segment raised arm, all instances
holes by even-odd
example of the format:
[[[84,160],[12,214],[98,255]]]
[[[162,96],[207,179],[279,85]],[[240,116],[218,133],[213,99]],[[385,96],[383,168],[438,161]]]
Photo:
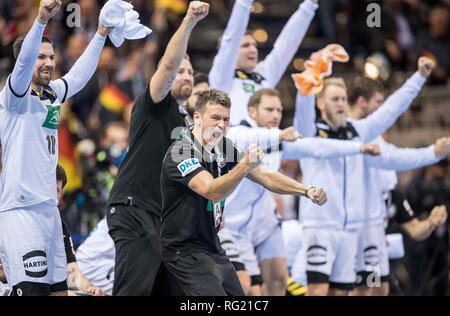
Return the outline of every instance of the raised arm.
[[[61,0],[41,0],[37,17],[32,27],[25,37],[12,72],[7,84],[7,88],[11,93],[10,97],[21,98],[25,96],[31,83],[34,70],[35,62],[39,55],[43,33],[47,23],[59,10],[61,6]],[[17,104],[13,102],[6,102],[6,106]]]
[[[302,184],[289,177],[286,176],[276,171],[271,170],[262,166],[258,166],[258,167],[252,170],[247,177],[251,180],[263,186],[270,191],[274,193],[304,196],[310,199],[314,203],[321,205],[325,203],[327,199],[325,191],[321,188],[311,187],[307,188]]]
[[[441,160],[450,154],[450,137],[446,137],[437,140],[435,144],[422,148],[399,148],[391,144],[385,143],[381,148],[381,155],[377,157],[366,157],[366,160],[370,166],[383,169],[402,171],[419,168],[439,162]]]
[[[219,89],[227,92],[231,91],[231,87],[234,76],[235,68],[242,39],[246,31],[250,17],[253,0],[236,0],[232,12],[225,30],[223,34],[218,52],[214,59],[212,67],[209,73],[209,83],[211,88]]]
[[[302,138],[304,139],[299,139],[293,142],[282,142],[282,159],[290,160],[293,159],[309,158],[322,159],[337,158],[351,155],[362,154],[379,155],[379,149],[377,145],[369,144],[363,144],[359,142],[343,140],[312,138]]]
[[[294,126],[304,137],[314,137],[316,133],[316,128],[315,124],[316,116],[315,102],[316,98],[315,95],[302,96],[297,92],[295,107]]]
[[[105,27],[99,22],[98,28],[96,33],[84,52],[71,68],[68,73],[61,78],[57,80],[50,82],[50,85],[59,97],[62,102],[79,92],[89,81],[95,72],[107,36],[110,33],[111,29]]]
[[[217,203],[228,196],[234,191],[241,181],[251,170],[259,165],[262,159],[263,155],[262,149],[255,145],[250,146],[245,155],[235,167],[231,171],[224,175],[217,178],[214,178],[208,171],[204,170],[200,172],[191,179],[188,184],[189,188],[205,198]]]
[[[277,39],[272,50],[265,60],[258,64],[255,71],[262,75],[269,83],[270,87],[274,88],[278,83],[295,55],[306,33],[318,7],[318,0],[305,0],[294,14],[290,18],[284,27]]]
[[[404,85],[389,97],[379,109],[364,119],[354,121],[354,125],[359,134],[364,142],[370,141],[377,137],[387,130],[398,118],[402,114],[407,110],[416,96],[417,96],[434,66],[433,62],[429,59],[425,58],[421,58],[418,63],[419,69],[413,76],[408,79]]]
[[[149,86],[151,97],[154,103],[158,103],[166,97],[170,90],[175,77],[187,50],[188,41],[192,31],[198,22],[208,15],[209,9],[209,4],[198,1],[191,1],[188,10],[179,28],[172,37],[168,44],[164,54],[156,71],[150,81]]]

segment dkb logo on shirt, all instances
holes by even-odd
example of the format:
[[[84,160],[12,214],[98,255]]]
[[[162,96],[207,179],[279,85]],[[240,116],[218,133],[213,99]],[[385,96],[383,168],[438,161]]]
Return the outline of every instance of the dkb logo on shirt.
[[[191,172],[200,167],[200,164],[198,159],[196,158],[190,158],[182,161],[182,162],[177,165],[178,170],[180,171],[183,177],[184,177]]]

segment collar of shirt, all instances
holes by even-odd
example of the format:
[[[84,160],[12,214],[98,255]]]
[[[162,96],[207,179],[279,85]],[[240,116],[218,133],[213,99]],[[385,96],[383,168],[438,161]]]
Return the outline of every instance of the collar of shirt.
[[[255,72],[248,72],[244,70],[240,69],[236,69],[235,72],[235,77],[241,79],[249,79],[253,81],[258,84],[262,84],[260,83],[266,79],[261,75]]]

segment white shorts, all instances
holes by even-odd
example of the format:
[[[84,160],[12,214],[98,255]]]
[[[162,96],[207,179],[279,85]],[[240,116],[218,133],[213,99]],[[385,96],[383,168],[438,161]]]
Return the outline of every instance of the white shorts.
[[[374,282],[380,275],[381,270],[380,267],[381,248],[384,241],[384,226],[382,225],[368,225],[358,231],[358,244],[356,268],[357,276],[356,285],[368,285],[368,282]]]
[[[64,246],[61,219],[58,209],[43,203],[24,209],[16,209],[9,211],[0,212],[0,256],[8,283],[12,289],[12,295],[47,295],[53,292],[67,290],[67,261]]]
[[[219,233],[219,237],[223,248],[232,262],[241,262],[251,277],[260,276],[261,272],[259,266],[259,262],[266,260],[280,257],[284,258],[285,254],[281,229],[281,226],[276,226],[272,232],[267,238],[257,245],[253,244],[248,235],[242,235],[239,237],[231,237],[231,233],[227,232],[226,229],[222,229]]]
[[[389,274],[390,270],[389,261],[389,256],[388,247],[386,239],[385,229],[383,227],[382,234],[382,241],[380,244],[380,270],[381,282],[385,282],[389,281]]]
[[[318,228],[304,227],[303,231],[306,262],[307,283],[330,283],[330,287],[345,290],[352,290],[356,278],[355,267],[356,263],[357,241],[357,230],[342,230],[331,228]]]

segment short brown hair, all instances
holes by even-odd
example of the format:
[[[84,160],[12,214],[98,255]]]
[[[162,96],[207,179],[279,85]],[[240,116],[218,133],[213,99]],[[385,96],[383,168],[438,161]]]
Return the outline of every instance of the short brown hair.
[[[13,46],[13,53],[16,61],[21,50],[23,43],[24,40],[27,34],[25,34],[20,36],[14,41]],[[53,48],[53,44],[52,41],[48,38],[44,36],[43,35],[41,42],[42,43],[50,43],[52,46]]]
[[[255,92],[250,98],[248,102],[248,107],[252,107],[256,108],[260,105],[262,97],[265,95],[272,96],[280,98],[279,92],[275,89],[267,88],[263,89],[261,89]]]
[[[367,102],[373,97],[376,92],[384,93],[384,86],[380,81],[361,76],[356,76],[351,83],[349,87],[348,97],[350,105],[354,105],[359,97],[363,97]]]
[[[229,108],[231,107],[231,101],[227,93],[223,91],[215,89],[211,89],[204,91],[199,94],[195,105],[195,110],[201,113],[204,112],[205,108],[208,103],[211,103],[218,104],[224,107]]]

